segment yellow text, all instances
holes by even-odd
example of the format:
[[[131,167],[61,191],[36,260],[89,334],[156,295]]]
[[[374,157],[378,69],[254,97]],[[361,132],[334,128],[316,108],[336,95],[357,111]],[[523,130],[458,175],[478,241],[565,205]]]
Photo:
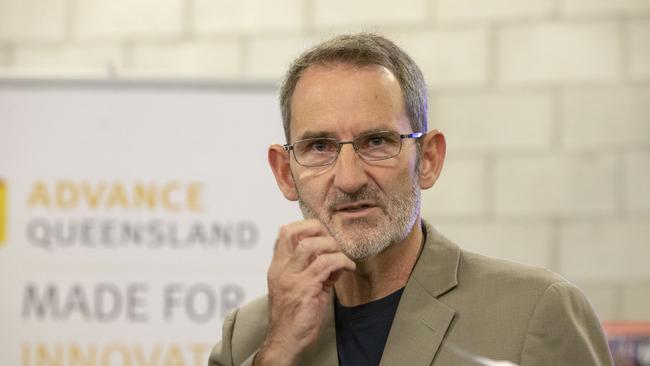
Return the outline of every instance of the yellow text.
[[[163,366],[204,366],[207,362],[209,345],[201,343],[188,343],[183,345],[174,343],[165,345],[157,344],[147,348],[137,344],[130,344],[116,342],[103,345],[88,344],[82,345],[74,343],[66,344],[47,344],[43,343],[29,344],[23,344],[21,352],[21,366]]]
[[[203,211],[203,185],[198,182],[183,183],[176,181],[157,183],[138,183],[126,184],[122,182],[78,182],[70,180],[62,180],[49,184],[45,181],[39,180],[34,183],[27,199],[28,208],[40,208],[62,210],[72,210],[82,208],[87,208],[93,210],[112,209],[135,210],[163,210],[173,212],[185,211],[198,212]]]

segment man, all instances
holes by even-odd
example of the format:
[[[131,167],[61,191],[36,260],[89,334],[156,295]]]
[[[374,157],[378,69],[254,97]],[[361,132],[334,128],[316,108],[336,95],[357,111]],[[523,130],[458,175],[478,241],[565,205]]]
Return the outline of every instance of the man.
[[[611,365],[611,360],[600,325],[584,297],[576,288],[554,273],[464,252],[420,219],[420,190],[433,187],[442,169],[446,147],[445,138],[439,130],[427,131],[427,95],[422,73],[412,60],[393,43],[373,33],[339,36],[304,53],[292,64],[281,90],[281,103],[287,146],[272,145],[267,156],[279,187],[286,198],[298,202],[306,220],[281,227],[268,273],[268,295],[230,313],[223,326],[223,338],[210,355],[210,365],[474,365],[479,358],[506,360],[522,365]]]

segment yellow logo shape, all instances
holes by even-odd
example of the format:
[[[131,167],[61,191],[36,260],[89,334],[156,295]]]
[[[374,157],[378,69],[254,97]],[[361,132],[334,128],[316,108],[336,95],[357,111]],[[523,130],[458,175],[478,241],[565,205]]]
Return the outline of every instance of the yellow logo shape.
[[[0,180],[0,246],[4,243],[6,239],[7,227],[7,190],[6,183],[2,180]]]

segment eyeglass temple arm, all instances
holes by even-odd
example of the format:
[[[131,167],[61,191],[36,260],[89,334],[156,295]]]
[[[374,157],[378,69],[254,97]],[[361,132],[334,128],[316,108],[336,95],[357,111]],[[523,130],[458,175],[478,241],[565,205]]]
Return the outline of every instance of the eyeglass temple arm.
[[[400,138],[419,138],[423,136],[425,134],[422,132],[413,132],[415,133],[405,134],[399,134]]]

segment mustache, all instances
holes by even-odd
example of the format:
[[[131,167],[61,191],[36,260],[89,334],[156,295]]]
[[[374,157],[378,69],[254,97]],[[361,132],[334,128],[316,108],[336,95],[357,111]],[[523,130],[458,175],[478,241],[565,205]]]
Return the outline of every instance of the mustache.
[[[353,204],[360,201],[369,201],[376,205],[381,209],[385,211],[385,204],[381,194],[378,189],[367,186],[363,186],[358,190],[351,193],[338,190],[333,191],[327,198],[324,206],[329,213],[331,214],[335,212],[337,207],[342,205]]]

